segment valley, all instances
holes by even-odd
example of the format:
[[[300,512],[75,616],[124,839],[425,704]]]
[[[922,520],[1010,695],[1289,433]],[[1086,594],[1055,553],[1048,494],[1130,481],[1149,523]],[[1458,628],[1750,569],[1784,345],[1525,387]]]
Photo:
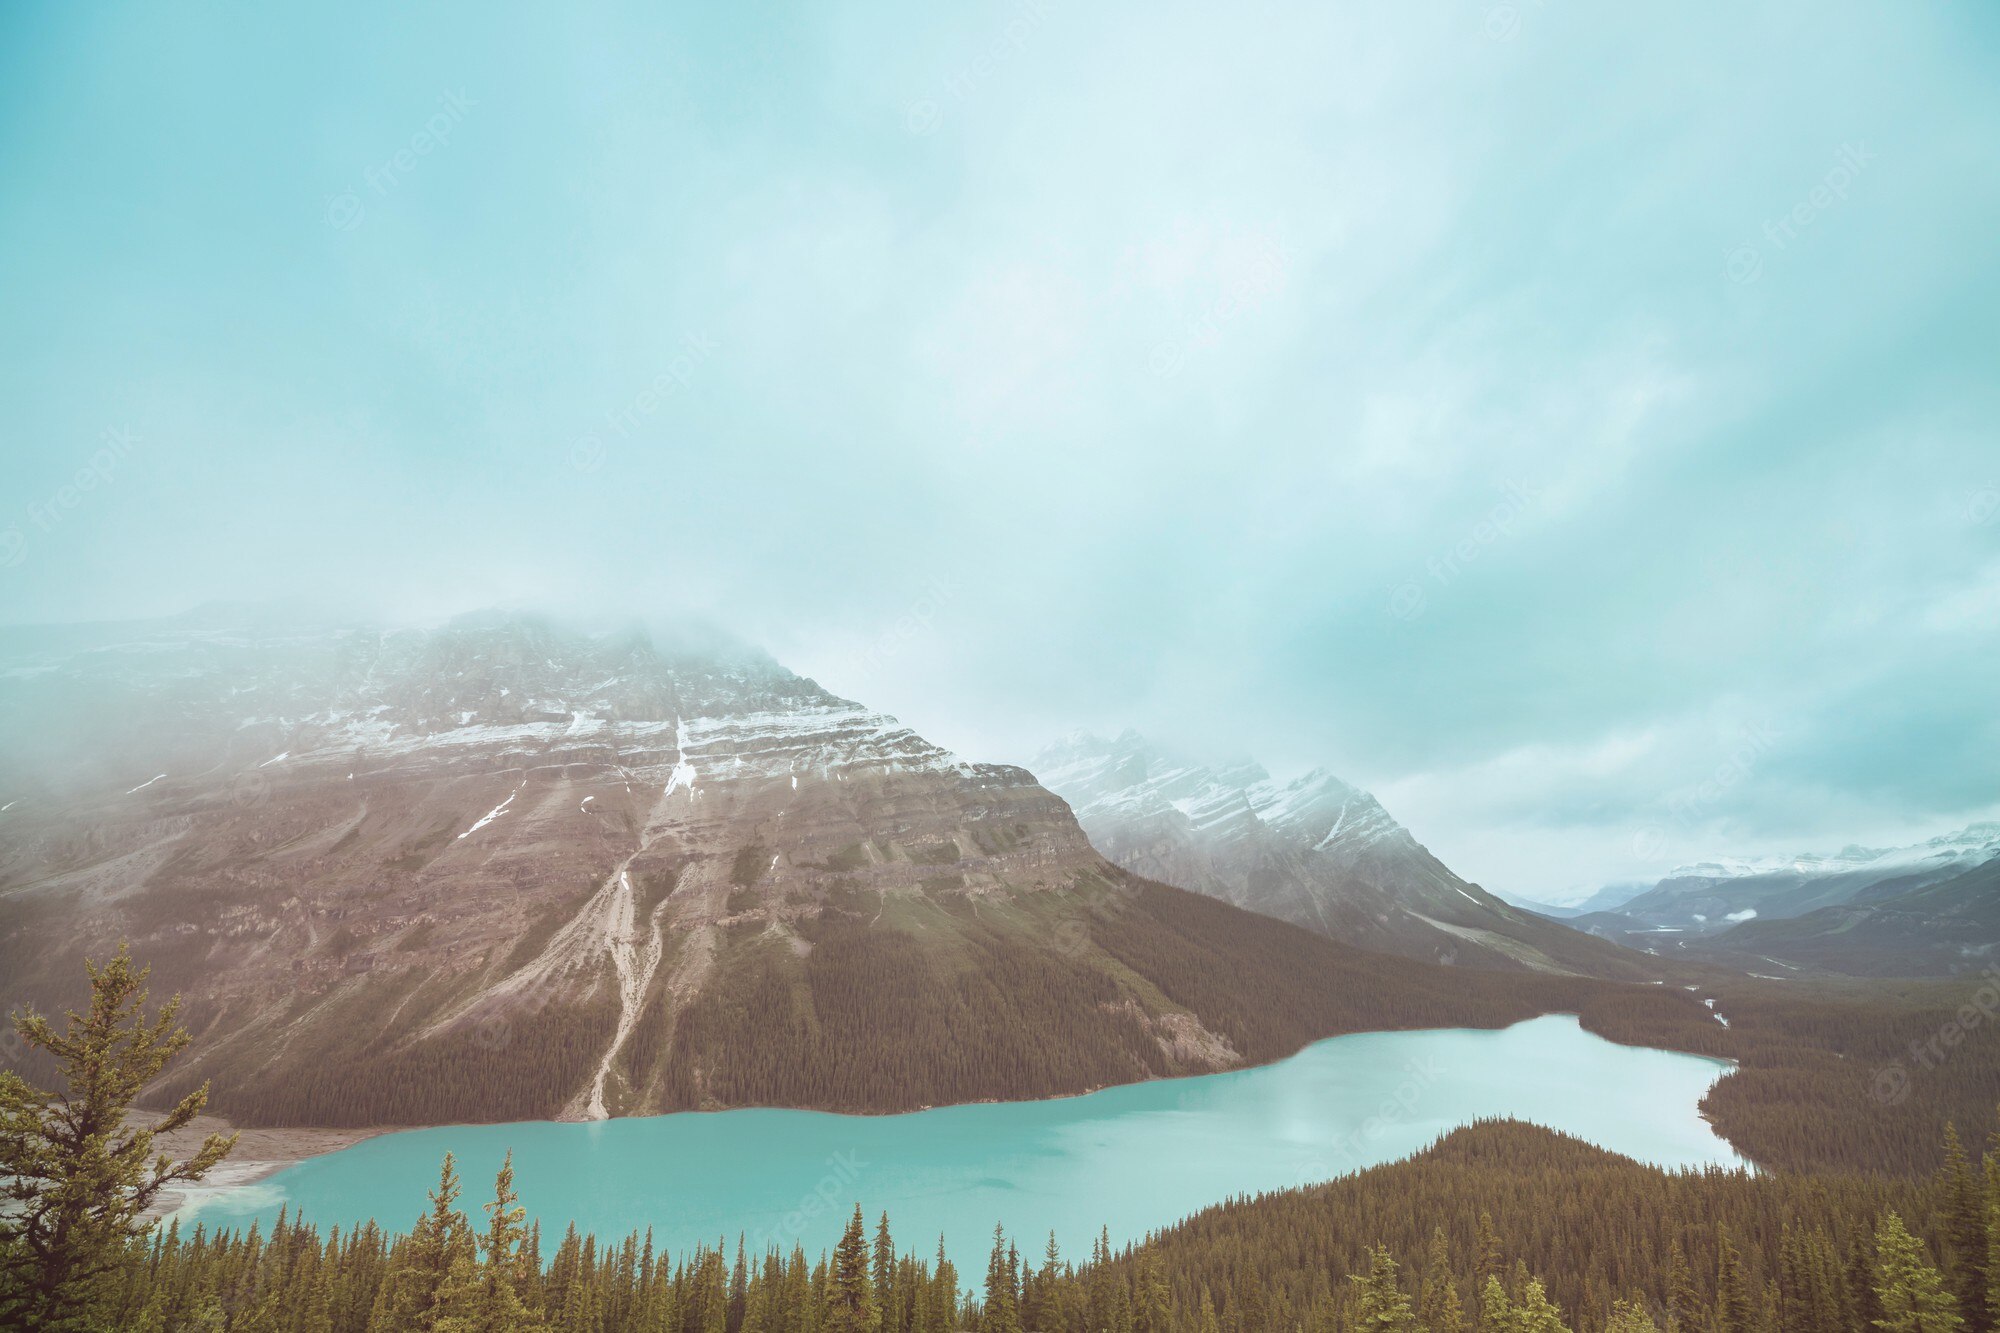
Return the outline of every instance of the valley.
[[[212,1119],[249,1130],[240,1158],[169,1204],[187,1224],[275,1226],[280,1208],[349,1227],[417,1208],[429,1165],[448,1149],[471,1165],[514,1149],[530,1217],[610,1236],[645,1225],[684,1254],[731,1227],[773,1244],[832,1245],[840,1217],[827,1205],[788,1223],[836,1162],[835,1187],[948,1237],[947,1254],[969,1269],[986,1227],[1055,1232],[1064,1249],[1150,1244],[1158,1229],[1244,1192],[1342,1188],[1498,1133],[1490,1119],[1528,1120],[1667,1167],[1738,1164],[1829,1179],[1858,1170],[1903,1179],[1936,1169],[1947,1126],[1986,1115],[2000,1080],[1991,1040],[1939,1047],[1990,990],[1952,961],[1990,931],[1992,865],[1981,828],[1920,853],[1857,853],[1834,867],[1722,865],[1559,921],[1501,900],[1443,866],[1367,794],[1322,771],[1276,783],[1258,766],[1189,764],[1137,737],[1073,735],[1025,769],[968,762],[740,644],[679,629],[595,628],[489,612],[423,630],[188,622],[15,633],[3,648],[0,961],[20,995],[43,1009],[78,1003],[81,962],[129,942],[187,1002],[190,1051],[145,1097],[158,1108],[206,1084]],[[47,1070],[18,1045],[0,1054],[31,1080]]]
[[[1761,859],[1728,858],[1678,868],[1655,885],[1628,893],[1600,893],[1582,910],[1562,913],[1564,923],[1647,954],[1705,960],[1758,976],[1950,977],[1983,974],[2000,948],[2000,824],[1983,822],[1909,846],[1885,848],[1848,847],[1837,853]]]

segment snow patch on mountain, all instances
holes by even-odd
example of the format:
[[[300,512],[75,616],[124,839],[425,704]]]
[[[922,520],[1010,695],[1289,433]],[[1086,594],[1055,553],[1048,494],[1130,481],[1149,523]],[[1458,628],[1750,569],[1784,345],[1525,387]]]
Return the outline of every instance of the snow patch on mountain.
[[[1884,848],[1870,848],[1851,845],[1837,852],[1758,857],[1728,857],[1676,866],[1665,879],[1731,879],[1790,872],[1805,875],[1837,874],[1858,871],[1892,871],[1905,867],[1914,869],[1977,865],[2000,854],[2000,822],[1984,821],[1912,845]]]
[[[489,825],[504,815],[520,791],[520,787],[516,787],[504,800],[457,837],[461,840]]]

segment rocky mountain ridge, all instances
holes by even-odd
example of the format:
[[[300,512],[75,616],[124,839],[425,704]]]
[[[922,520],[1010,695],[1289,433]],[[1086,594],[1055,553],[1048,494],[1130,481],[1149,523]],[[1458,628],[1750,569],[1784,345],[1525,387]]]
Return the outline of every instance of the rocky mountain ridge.
[[[122,940],[155,966],[155,991],[185,993],[195,1039],[176,1087],[212,1079],[216,1110],[246,1124],[382,1124],[611,1115],[752,1103],[869,1111],[1062,1092],[1272,1059],[1315,1037],[1361,1028],[1501,1022],[1577,1002],[1569,991],[1384,958],[1137,878],[1102,859],[1065,804],[1020,767],[967,762],[743,646],[699,633],[489,613],[416,629],[220,614],[158,622],[0,631],[0,968],[12,1003],[73,1003],[80,955],[104,956]],[[1311,787],[1278,792],[1256,821],[1291,838],[1357,829]]]
[[[1614,908],[1576,917],[1576,925],[1605,937],[1631,941],[1638,936],[1675,936],[1671,945],[1679,950],[1753,921],[1800,917],[1824,908],[1864,905],[1941,883],[2000,858],[2000,823],[1982,822],[1901,847],[1871,848],[1851,845],[1838,852],[1750,858],[1718,858],[1675,868],[1668,876]]]
[[[1643,975],[1643,962],[1508,903],[1457,876],[1426,849],[1370,795],[1321,768],[1281,783],[1251,759],[1211,765],[1177,756],[1129,730],[1110,740],[1079,731],[1042,750],[1031,763],[1042,782],[1074,805],[1079,821],[1099,849],[1125,870],[1289,921],[1359,946],[1441,963],[1620,976]]]

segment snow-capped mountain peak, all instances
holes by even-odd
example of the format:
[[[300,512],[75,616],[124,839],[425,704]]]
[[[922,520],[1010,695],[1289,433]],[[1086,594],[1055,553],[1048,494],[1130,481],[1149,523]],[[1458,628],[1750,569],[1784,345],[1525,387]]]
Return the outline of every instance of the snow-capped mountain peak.
[[[1198,891],[1353,942],[1419,957],[1570,969],[1579,963],[1550,957],[1575,945],[1593,954],[1581,967],[1597,967],[1596,950],[1559,927],[1518,913],[1454,875],[1413,838],[1374,797],[1321,767],[1281,781],[1249,757],[1211,765],[1168,750],[1129,730],[1109,739],[1075,731],[1040,752],[1032,767],[1043,784],[1070,802],[1098,850],[1133,873]]]
[[[1665,879],[1728,879],[1787,873],[1818,875],[1880,870],[1888,873],[1903,868],[1946,868],[1979,864],[2000,854],[2000,822],[1984,821],[1913,844],[1884,848],[1872,848],[1851,844],[1836,852],[1752,857],[1724,857],[1675,867]]]

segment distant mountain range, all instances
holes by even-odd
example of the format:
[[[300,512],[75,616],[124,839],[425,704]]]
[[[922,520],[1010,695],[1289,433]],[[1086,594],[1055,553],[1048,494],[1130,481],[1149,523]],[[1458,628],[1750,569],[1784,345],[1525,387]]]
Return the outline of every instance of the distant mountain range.
[[[1279,783],[1251,759],[1211,766],[1171,754],[1131,730],[1109,740],[1079,731],[1044,749],[1031,763],[1043,783],[1070,802],[1093,843],[1120,867],[1148,878],[1183,887],[1371,949],[1437,962],[1637,978],[1648,974],[1635,958],[1515,906],[1460,878],[1428,851],[1370,795],[1322,769]]]
[[[2000,864],[2000,823],[1985,822],[1908,846],[1882,848],[1849,847],[1835,853],[1749,859],[1722,859],[1684,866],[1610,910],[1587,911],[1569,919],[1577,928],[1653,953],[1680,953],[1782,976],[1785,970],[1809,969],[1859,975],[1949,975],[1983,966],[2000,946],[2000,901],[1995,898],[1994,868]]]
[[[85,953],[102,957],[123,940],[155,968],[155,993],[184,992],[195,1039],[173,1088],[213,1079],[215,1109],[244,1123],[387,1124],[609,1115],[755,1103],[885,1111],[953,1101],[1040,1096],[1270,1060],[1335,1031],[1498,1023],[1577,1003],[1574,985],[1533,972],[1436,967],[1371,953],[1273,919],[1140,878],[1100,857],[1065,804],[1021,768],[968,762],[726,638],[681,627],[588,628],[497,612],[410,630],[220,608],[171,621],[0,630],[0,969],[7,1003],[74,1004]],[[1245,882],[1244,900],[1309,916],[1316,930],[1441,960],[1576,971],[1645,961],[1516,911],[1452,877],[1363,795],[1318,777],[1275,789],[1235,816],[1272,869]],[[1198,799],[1209,890],[1244,866]]]
[[[2000,857],[1943,880],[1886,893],[1868,889],[1845,904],[1818,908],[1793,918],[1768,917],[1746,922],[1703,944],[1705,953],[1753,972],[1766,963],[1852,975],[1892,977],[1948,976],[1985,971],[2000,962]]]

